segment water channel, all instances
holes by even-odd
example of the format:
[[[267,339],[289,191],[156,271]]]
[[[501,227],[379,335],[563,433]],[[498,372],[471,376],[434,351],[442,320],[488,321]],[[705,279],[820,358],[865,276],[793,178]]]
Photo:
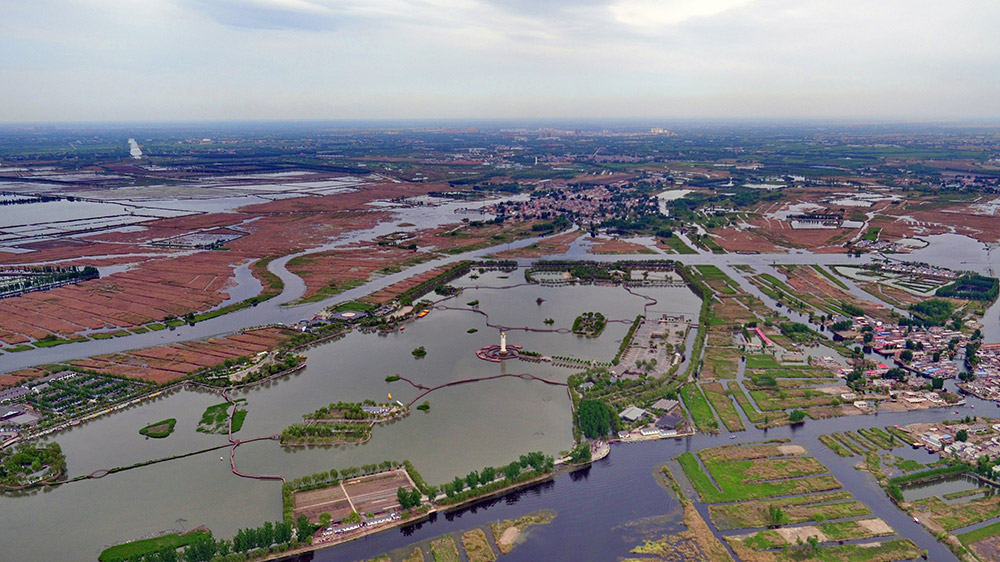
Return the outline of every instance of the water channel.
[[[49,560],[77,556],[92,560],[108,544],[164,530],[206,525],[219,537],[231,537],[237,529],[281,518],[279,485],[236,478],[213,451],[185,458],[14,497],[0,496],[0,520],[4,559]],[[504,463],[526,451],[541,450],[552,455],[571,445],[570,408],[565,389],[514,378],[447,388],[427,396],[432,408],[377,430],[366,445],[287,450],[268,440],[240,447],[237,463],[244,472],[295,476],[385,460],[411,459],[431,484],[443,482],[474,469]],[[559,511],[555,523],[537,530],[509,556],[514,560],[565,559],[604,560],[623,555],[645,535],[672,532],[679,517],[676,503],[652,478],[656,466],[681,452],[733,442],[720,435],[616,446],[609,457],[582,474],[562,477],[548,484],[421,525],[388,532],[315,554],[317,560],[357,560],[429,537],[545,507]],[[402,332],[384,335],[354,333],[308,350],[307,369],[283,379],[236,393],[235,398],[248,398],[248,417],[239,438],[275,434],[308,412],[332,402],[382,398],[387,392],[406,402],[417,390],[383,379],[397,372],[429,386],[472,376],[525,372],[562,381],[575,370],[543,364],[512,361],[495,364],[475,359],[475,348],[496,342],[497,330],[486,327],[483,316],[464,310],[436,310]],[[225,444],[225,438],[195,432],[202,410],[223,400],[215,393],[184,389],[139,407],[81,425],[55,437],[68,456],[70,477]],[[583,310],[597,310],[611,319],[632,319],[647,301],[611,286],[487,288],[522,283],[521,271],[506,274],[493,272],[455,282],[467,288],[451,305],[477,300],[494,324],[545,329],[544,319],[553,318],[556,326],[567,326]],[[740,432],[737,442],[787,436],[807,447],[853,494],[898,531],[932,553],[932,560],[955,559],[928,532],[895,508],[870,478],[859,477],[850,460],[837,457],[816,441],[819,434],[866,427],[939,420],[943,412],[933,410],[835,419],[800,427]],[[91,342],[58,348],[5,356],[3,370],[135,347],[209,336],[267,322],[293,322],[335,302],[356,298],[414,273],[389,276],[326,301],[302,307],[279,307],[302,293],[278,259],[271,266],[286,281],[286,291],[274,302],[168,333]],[[628,326],[624,323],[611,323],[600,338],[512,330],[509,341],[546,354],[611,360]],[[731,255],[670,256],[686,263],[729,266],[744,263],[763,270],[775,263],[845,263],[845,256]],[[660,301],[652,310],[697,316],[699,301],[685,288],[644,288],[639,291]],[[914,253],[911,259],[988,273],[994,255],[980,246],[979,254],[946,252],[953,257]],[[176,433],[164,440],[146,440],[136,433],[141,426],[170,417],[178,418]],[[992,404],[970,398],[960,415],[993,412]],[[571,546],[563,539],[570,528],[581,540]],[[408,351],[425,346],[428,356],[417,360]],[[986,326],[987,341],[996,341],[999,328]],[[424,264],[423,270],[460,258],[455,257]],[[600,261],[616,261],[624,256],[587,256]]]
[[[231,474],[224,449],[70,484],[20,497],[0,496],[0,522],[5,553],[18,560],[60,559],[75,551],[92,560],[107,544],[159,531],[205,524],[219,537],[231,537],[237,529],[281,518],[280,486],[276,483],[245,480]],[[364,445],[284,449],[271,440],[240,446],[236,461],[242,472],[276,474],[292,478],[324,470],[409,458],[429,482],[440,483],[483,466],[504,464],[526,452],[538,450],[555,455],[572,445],[570,402],[565,388],[511,378],[444,388],[425,397],[432,407],[374,431],[371,441]],[[476,358],[475,350],[498,341],[499,330],[486,326],[486,318],[469,310],[437,310],[408,326],[406,330],[384,335],[355,332],[307,350],[307,368],[277,381],[233,393],[233,398],[246,398],[248,414],[238,439],[275,434],[313,410],[332,402],[392,398],[407,402],[420,392],[404,383],[385,383],[385,376],[398,373],[429,387],[459,379],[506,373],[527,373],[562,382],[577,369],[524,361],[487,362]],[[455,281],[466,289],[447,305],[462,308],[475,299],[492,324],[507,326],[509,342],[546,354],[611,361],[632,320],[649,302],[618,287],[524,285],[521,270],[509,274],[493,271]],[[205,407],[222,402],[220,394],[199,390],[181,390],[143,405],[85,423],[55,436],[67,455],[69,477],[224,445],[226,437],[194,431]],[[636,291],[660,301],[652,310],[696,316],[701,302],[685,287],[647,287]],[[552,317],[555,326],[570,327],[576,315],[587,310],[599,311],[612,320],[598,339],[563,333],[522,331],[551,329],[544,321]],[[143,426],[170,417],[178,419],[174,434],[163,440],[146,439],[136,432]],[[67,541],[45,541],[54,524],[66,535]],[[409,352],[422,345],[428,355],[418,360]]]

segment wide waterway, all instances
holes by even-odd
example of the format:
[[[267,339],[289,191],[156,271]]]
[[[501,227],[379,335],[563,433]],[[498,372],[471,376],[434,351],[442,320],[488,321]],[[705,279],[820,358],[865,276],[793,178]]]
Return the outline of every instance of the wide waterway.
[[[0,533],[4,553],[18,560],[60,560],[75,552],[92,559],[108,544],[168,529],[206,525],[219,537],[231,537],[237,529],[281,518],[280,484],[239,478],[229,471],[228,453],[226,449],[64,485],[22,497],[0,496]],[[526,452],[538,450],[554,455],[572,446],[571,407],[565,387],[512,378],[448,387],[425,396],[431,411],[416,411],[391,425],[375,428],[371,441],[363,445],[285,449],[272,440],[240,446],[235,460],[241,472],[277,474],[292,478],[325,470],[409,458],[429,482],[440,483],[483,466],[505,464]],[[406,330],[387,334],[355,332],[307,350],[307,368],[280,380],[234,393],[232,397],[248,399],[246,423],[236,437],[242,439],[275,434],[313,410],[334,402],[392,398],[407,402],[421,392],[401,381],[386,383],[385,376],[398,373],[426,386],[504,373],[527,373],[562,382],[577,369],[524,361],[486,362],[475,357],[477,348],[498,342],[499,330],[486,326],[487,318],[472,311],[435,309],[426,317],[407,325]],[[580,286],[546,287],[523,284],[523,271],[491,272],[453,282],[468,288],[446,305],[463,308],[476,299],[492,324],[509,327],[508,342],[540,353],[611,361],[633,318],[650,302],[619,287]],[[218,393],[184,389],[143,405],[80,425],[53,437],[67,454],[69,477],[227,444],[225,436],[200,434],[194,430],[205,408],[223,401]],[[696,316],[701,302],[686,288],[647,287],[636,291],[660,301],[649,310]],[[612,320],[598,339],[564,333],[523,331],[552,329],[543,321],[552,317],[555,327],[567,328],[578,313],[597,310]],[[137,431],[147,424],[171,417],[178,419],[174,434],[163,440],[145,439]],[[68,540],[46,540],[55,525]],[[428,355],[416,360],[410,351],[421,345]]]
[[[207,524],[218,537],[231,537],[237,529],[280,518],[280,489],[276,483],[245,480],[230,474],[225,449],[20,496],[0,496],[0,525],[4,559],[39,560],[94,557],[108,544],[164,530]],[[432,484],[484,466],[504,463],[530,449],[555,454],[571,445],[571,414],[565,389],[514,378],[447,388],[427,396],[432,408],[376,430],[366,445],[287,450],[268,440],[243,446],[237,454],[237,465],[243,472],[277,474],[289,477],[391,459],[410,459]],[[285,379],[236,393],[235,398],[247,398],[249,414],[239,439],[273,434],[315,408],[340,400],[382,399],[388,391],[405,402],[418,392],[401,382],[386,384],[385,375],[399,373],[428,386],[473,376],[525,372],[562,381],[575,370],[514,360],[495,365],[474,358],[475,348],[496,342],[497,334],[478,313],[438,309],[401,332],[385,335],[355,333],[309,350],[306,369]],[[491,520],[548,506],[560,512],[555,524],[537,530],[511,556],[540,559],[566,545],[558,531],[566,523],[585,539],[566,554],[578,559],[609,559],[587,553],[624,553],[634,545],[622,524],[677,512],[667,493],[649,494],[654,465],[682,452],[735,441],[701,435],[691,439],[614,447],[611,458],[595,465],[585,481],[562,477],[552,484],[478,511]],[[194,429],[204,407],[223,401],[216,393],[186,390],[80,426],[55,437],[67,454],[71,476],[226,444],[226,437],[198,434]],[[596,309],[612,319],[633,319],[647,301],[612,287],[523,287],[503,289],[474,288],[522,283],[522,271],[509,274],[495,272],[455,282],[469,288],[447,304],[454,307],[476,299],[494,324],[545,329],[544,319],[552,317],[556,327],[569,325],[579,312]],[[788,436],[808,447],[852,492],[901,533],[931,551],[933,560],[954,559],[923,529],[894,508],[872,481],[853,471],[851,459],[840,459],[818,444],[817,434],[872,426],[941,419],[943,411],[927,411],[809,422],[802,428],[742,432],[737,441]],[[542,353],[611,360],[628,325],[612,322],[600,338],[588,339],[566,334],[511,331],[508,341]],[[427,532],[429,537],[447,532],[454,521],[442,516],[416,530],[390,532],[316,554],[320,560],[352,560],[407,544]],[[412,269],[312,306],[287,308],[267,304],[218,319],[239,327],[274,321],[294,321],[336,301],[353,298],[412,274]],[[687,263],[748,264],[764,269],[773,263],[859,263],[854,257],[796,255],[670,256]],[[647,288],[638,290],[660,300],[651,310],[696,315],[699,303],[686,288]],[[968,251],[938,264],[988,273],[993,255],[979,245],[980,254],[960,237]],[[153,337],[176,341],[232,331],[211,321]],[[175,433],[165,440],[146,440],[136,433],[141,426],[169,417],[179,420]],[[5,371],[11,359],[62,360],[57,348],[4,356]],[[972,398],[960,415],[985,413],[995,408]],[[74,357],[91,344],[123,343],[112,340],[63,347]],[[428,349],[427,357],[417,360],[408,352],[419,345]],[[617,481],[636,491],[636,499],[614,487]],[[463,514],[461,526],[472,527],[477,514]],[[294,290],[274,302],[287,302],[297,297]],[[592,259],[617,260],[624,256],[587,256]],[[915,255],[907,258],[922,261],[938,257]]]

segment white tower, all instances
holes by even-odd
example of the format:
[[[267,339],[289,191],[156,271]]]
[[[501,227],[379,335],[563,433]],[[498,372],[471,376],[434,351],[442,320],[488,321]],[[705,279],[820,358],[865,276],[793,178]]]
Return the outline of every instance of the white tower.
[[[506,344],[506,333],[502,331],[500,335],[500,352],[501,354],[505,354],[507,353]]]

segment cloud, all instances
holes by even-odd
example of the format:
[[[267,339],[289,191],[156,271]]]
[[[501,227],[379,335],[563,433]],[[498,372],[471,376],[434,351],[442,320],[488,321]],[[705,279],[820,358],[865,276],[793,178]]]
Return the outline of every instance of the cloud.
[[[696,18],[701,18],[713,16],[752,4],[752,0],[620,0],[609,7],[610,11],[617,21],[640,28],[651,28],[674,25]]]
[[[268,30],[287,29],[310,31],[330,30],[336,28],[339,22],[337,11],[327,6],[305,0],[189,0],[188,3],[192,9],[203,13],[218,23],[231,27]]]

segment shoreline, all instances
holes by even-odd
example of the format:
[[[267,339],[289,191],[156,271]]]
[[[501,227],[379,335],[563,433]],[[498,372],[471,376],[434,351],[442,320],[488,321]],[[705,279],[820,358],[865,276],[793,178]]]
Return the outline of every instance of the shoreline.
[[[426,512],[418,516],[394,521],[376,526],[340,539],[305,545],[292,550],[272,554],[256,560],[263,561],[269,561],[292,560],[303,554],[337,546],[378,533],[401,527],[407,525],[420,523],[439,513],[445,514],[471,506],[484,501],[489,500],[545,482],[550,481],[563,474],[577,471],[588,467],[593,461],[577,465],[570,465],[566,464],[558,465],[553,471],[494,491],[486,494],[443,506],[434,506]]]

